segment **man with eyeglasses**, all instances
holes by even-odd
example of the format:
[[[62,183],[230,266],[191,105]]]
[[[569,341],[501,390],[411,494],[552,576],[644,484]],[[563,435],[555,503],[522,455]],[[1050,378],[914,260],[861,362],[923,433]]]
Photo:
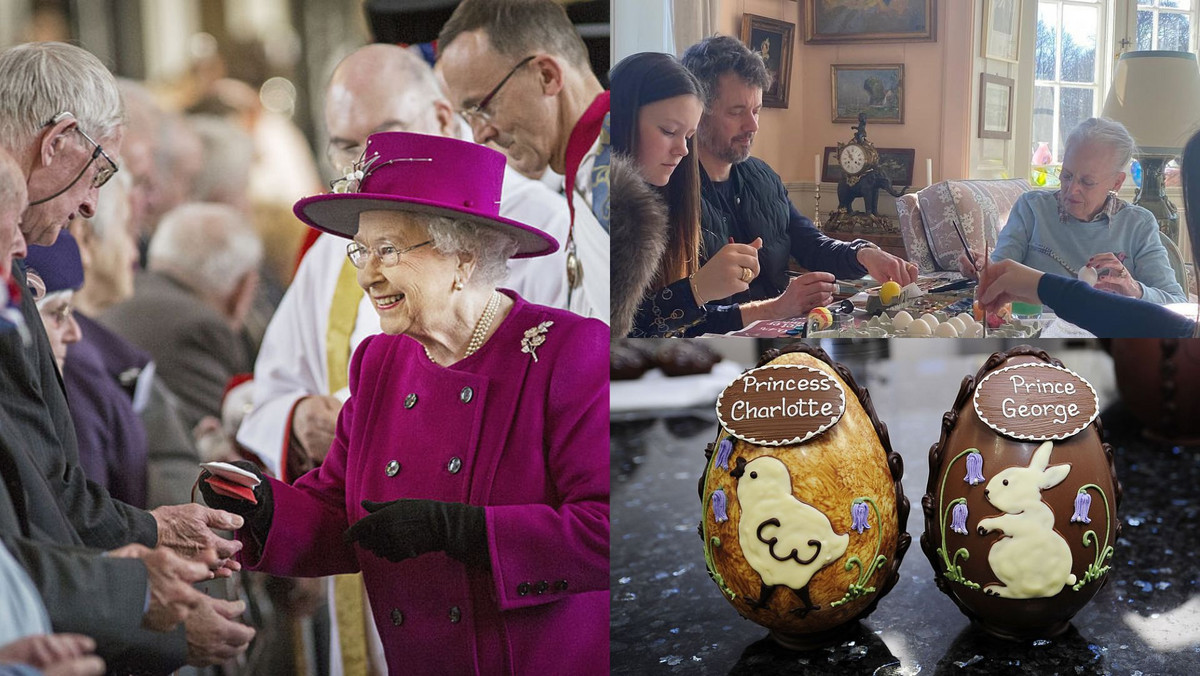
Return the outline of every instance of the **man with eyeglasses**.
[[[440,51],[436,69],[445,84],[453,104],[470,123],[476,142],[494,144],[508,156],[510,163],[526,175],[542,175],[547,167],[564,176],[573,218],[571,232],[566,242],[568,279],[572,287],[570,310],[609,321],[608,145],[608,95],[591,71],[585,46],[561,5],[553,0],[463,0],[443,28],[437,41]]]
[[[148,513],[112,499],[105,490],[88,481],[79,465],[76,436],[48,339],[38,316],[22,265],[14,265],[13,275],[23,295],[20,308],[28,333],[28,342],[16,331],[0,334],[0,391],[6,393],[0,411],[0,471],[5,489],[0,492],[0,537],[36,581],[57,631],[72,630],[91,635],[112,670],[172,670],[186,663],[210,665],[245,650],[254,631],[234,621],[244,606],[209,598],[191,588],[191,583],[215,574],[227,576],[240,566],[230,560],[241,545],[219,538],[210,528],[232,529],[242,525],[238,516],[196,505],[169,506]],[[60,43],[29,43],[0,52],[0,148],[12,155],[21,169],[29,202],[19,228],[28,244],[52,245],[68,222],[94,215],[99,187],[115,173],[122,140],[121,101],[112,76],[96,57],[77,47]],[[183,629],[163,634],[183,621]]]

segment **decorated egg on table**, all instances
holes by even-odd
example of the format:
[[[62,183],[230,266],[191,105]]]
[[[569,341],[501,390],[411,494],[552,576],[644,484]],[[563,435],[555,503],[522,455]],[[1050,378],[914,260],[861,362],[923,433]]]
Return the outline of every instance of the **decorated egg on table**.
[[[896,303],[900,298],[902,290],[901,286],[896,281],[888,281],[881,285],[879,292],[879,299],[882,304],[886,306]]]
[[[770,350],[757,367],[742,374],[721,393],[716,407],[720,424],[699,488],[703,511],[700,529],[708,572],[727,601],[743,616],[770,629],[772,638],[786,647],[801,649],[826,643],[843,627],[870,613],[897,581],[900,562],[912,539],[905,531],[909,506],[901,487],[902,461],[891,449],[886,427],[878,420],[866,390],[859,387],[847,369],[833,362],[822,349],[798,343],[783,350]]]
[[[809,312],[808,316],[809,330],[815,331],[829,329],[833,323],[833,316],[831,311],[828,307],[818,306]]]
[[[994,635],[1011,639],[1050,638],[1066,631],[1070,620],[1106,582],[1120,528],[1117,512],[1120,495],[1110,448],[1101,441],[1097,393],[1087,381],[1044,352],[1025,345],[992,355],[975,377],[965,377],[953,410],[944,415],[940,439],[930,450],[930,477],[923,503],[925,530],[920,542],[936,573],[937,587],[953,599],[963,613]]]

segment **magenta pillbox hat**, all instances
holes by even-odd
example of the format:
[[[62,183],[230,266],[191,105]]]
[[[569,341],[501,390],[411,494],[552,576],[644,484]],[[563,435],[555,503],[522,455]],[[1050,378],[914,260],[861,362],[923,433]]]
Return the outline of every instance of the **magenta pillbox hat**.
[[[303,198],[294,205],[294,213],[305,223],[319,230],[349,239],[357,234],[360,214],[369,211],[389,210],[448,217],[484,224],[507,232],[517,240],[518,248],[514,259],[552,254],[559,246],[553,237],[539,229],[500,216],[499,211],[505,164],[505,155],[481,145],[451,138],[404,132],[383,132],[369,136],[362,162],[344,186],[353,192],[336,192]]]

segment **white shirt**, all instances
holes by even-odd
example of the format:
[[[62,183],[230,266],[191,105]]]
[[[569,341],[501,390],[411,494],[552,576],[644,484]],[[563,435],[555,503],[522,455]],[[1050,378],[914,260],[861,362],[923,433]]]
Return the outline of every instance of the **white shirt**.
[[[576,253],[582,265],[583,273],[582,287],[573,294],[570,310],[581,315],[597,318],[609,323],[609,234],[599,223],[592,211],[591,172],[600,149],[600,141],[597,140],[582,161],[576,175],[575,190],[571,196],[575,209],[575,231]]]

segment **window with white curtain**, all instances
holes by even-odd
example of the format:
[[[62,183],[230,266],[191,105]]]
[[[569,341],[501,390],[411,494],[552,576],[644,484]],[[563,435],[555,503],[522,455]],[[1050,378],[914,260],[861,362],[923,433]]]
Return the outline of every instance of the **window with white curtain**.
[[[1054,171],[1038,173],[1038,166],[1055,166],[1061,163],[1066,136],[1076,124],[1101,112],[1118,54],[1133,50],[1164,50],[1197,51],[1196,25],[1200,0],[1037,0],[1037,12],[1031,158],[1035,169],[1031,177],[1035,184],[1050,185],[1054,183]]]

